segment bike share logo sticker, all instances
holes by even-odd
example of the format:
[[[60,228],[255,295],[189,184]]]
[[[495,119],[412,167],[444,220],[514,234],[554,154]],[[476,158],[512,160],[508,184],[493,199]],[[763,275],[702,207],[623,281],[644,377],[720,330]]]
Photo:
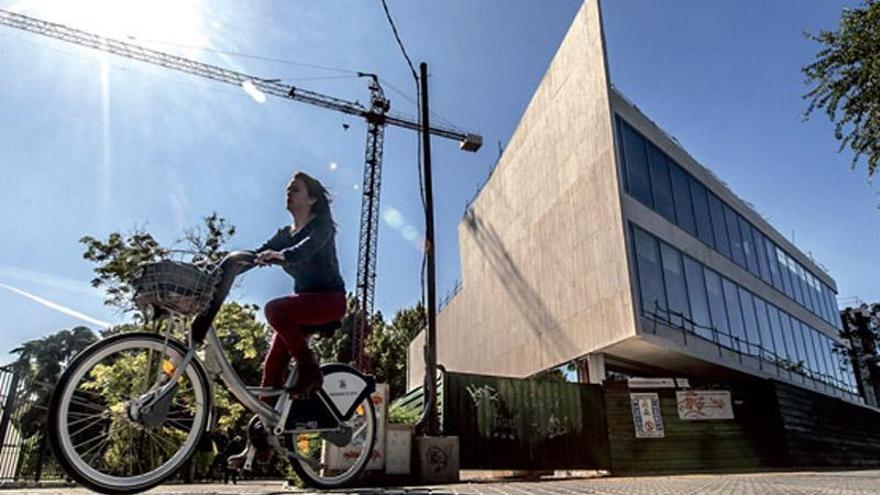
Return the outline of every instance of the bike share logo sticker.
[[[340,372],[338,377],[331,375],[326,377],[324,389],[331,400],[341,413],[344,413],[352,407],[367,383],[359,377],[348,373]]]

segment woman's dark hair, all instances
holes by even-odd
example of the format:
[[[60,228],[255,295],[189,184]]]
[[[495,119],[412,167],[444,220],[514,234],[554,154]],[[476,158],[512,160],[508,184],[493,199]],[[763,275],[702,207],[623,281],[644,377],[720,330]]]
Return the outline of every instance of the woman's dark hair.
[[[317,218],[326,219],[336,230],[336,224],[333,219],[330,205],[332,201],[330,194],[326,188],[316,179],[302,171],[298,171],[293,175],[293,180],[300,179],[305,183],[309,197],[313,198],[317,201],[311,205],[311,211]]]

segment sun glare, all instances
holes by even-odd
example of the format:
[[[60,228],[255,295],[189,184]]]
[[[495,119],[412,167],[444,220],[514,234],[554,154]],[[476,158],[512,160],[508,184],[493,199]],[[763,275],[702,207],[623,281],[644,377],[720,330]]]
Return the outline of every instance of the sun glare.
[[[14,5],[10,10],[42,19],[67,25],[74,28],[105,36],[124,40],[139,39],[143,41],[157,41],[193,45],[200,45],[205,41],[202,28],[202,2],[195,0],[108,0],[51,1],[39,0],[22,0]]]

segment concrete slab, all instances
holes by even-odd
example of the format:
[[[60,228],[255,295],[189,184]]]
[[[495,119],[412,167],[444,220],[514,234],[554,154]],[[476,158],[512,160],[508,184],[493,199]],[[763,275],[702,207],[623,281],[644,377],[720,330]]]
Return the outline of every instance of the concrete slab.
[[[618,478],[609,477],[553,478],[537,481],[485,480],[438,486],[361,488],[344,491],[323,492],[339,495],[405,495],[561,495],[584,494],[609,495],[674,495],[697,494],[730,495],[875,495],[880,482],[880,470],[865,471],[815,471],[739,474],[715,474]],[[321,493],[290,488],[280,481],[246,481],[235,485],[209,484],[167,485],[145,492],[150,495],[272,495],[291,494],[306,495]],[[93,493],[81,488],[57,488],[0,489],[0,495],[85,495]]]

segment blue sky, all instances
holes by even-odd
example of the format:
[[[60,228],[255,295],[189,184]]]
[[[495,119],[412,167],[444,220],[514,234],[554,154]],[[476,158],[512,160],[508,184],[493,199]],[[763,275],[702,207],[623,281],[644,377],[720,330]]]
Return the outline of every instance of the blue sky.
[[[122,317],[102,305],[103,295],[89,287],[93,267],[81,258],[80,237],[144,227],[169,245],[215,210],[239,228],[230,248],[254,248],[290,218],[283,208],[283,185],[294,170],[302,169],[322,179],[334,193],[340,260],[349,289],[355,280],[365,128],[358,119],[276,98],[258,104],[240,89],[114,57],[6,28],[0,28],[0,168],[0,222],[5,238],[0,251],[0,363],[11,360],[7,352],[21,342],[76,325],[119,322]],[[830,270],[843,295],[880,301],[872,256],[880,245],[876,188],[866,184],[864,170],[849,171],[849,154],[840,154],[824,116],[802,123],[804,83],[799,70],[817,50],[801,33],[835,26],[842,7],[856,2],[725,2],[616,0],[603,3],[612,81],[624,94],[768,218],[775,227]],[[65,2],[0,0],[2,8],[140,43],[147,46],[351,100],[368,101],[366,82],[351,75],[357,70],[379,73],[395,110],[415,115],[415,87],[377,1],[202,2],[194,0],[135,2],[121,7],[110,1]],[[580,4],[579,0],[388,1],[412,59],[430,64],[433,122],[447,121],[483,134],[486,145],[478,155],[459,152],[455,142],[433,140],[439,295],[443,296],[459,278],[457,227],[467,201],[475,194],[498,156],[498,143],[507,142]],[[418,235],[422,230],[416,167],[417,138],[412,131],[390,128],[386,132],[376,304],[386,315],[418,301],[421,257]],[[251,272],[234,296],[259,304],[290,289],[290,280],[278,269]],[[241,53],[285,60],[284,64],[216,52]]]

